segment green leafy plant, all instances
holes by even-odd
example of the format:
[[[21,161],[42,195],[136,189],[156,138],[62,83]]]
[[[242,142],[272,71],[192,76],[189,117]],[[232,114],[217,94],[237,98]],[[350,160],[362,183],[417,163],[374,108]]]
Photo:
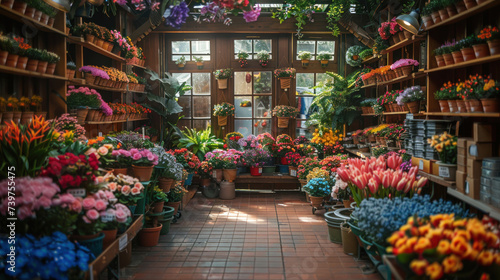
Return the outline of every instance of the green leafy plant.
[[[331,60],[333,56],[332,55],[332,54],[325,52],[320,52],[317,56],[317,60]]]
[[[311,58],[311,53],[307,51],[300,51],[298,54],[298,58],[301,60],[310,60]]]
[[[300,39],[303,36],[302,31],[307,22],[313,22],[312,15],[316,12],[322,11],[316,7],[315,8],[316,1],[312,0],[290,0],[285,3],[282,8],[273,13],[272,18],[276,18],[280,20],[280,24],[284,22],[284,21],[293,17],[296,21],[297,31],[296,37]]]
[[[157,186],[156,186],[148,193],[149,201],[153,203],[164,202],[169,202],[167,193],[165,193]]]
[[[182,56],[176,60],[175,63],[177,65],[182,66],[180,65],[185,65],[186,63],[186,58],[183,56]]]
[[[238,59],[243,60],[244,60],[248,59],[249,55],[248,53],[244,51],[239,51],[237,55]]]
[[[177,146],[180,148],[186,148],[196,154],[200,160],[204,160],[205,154],[213,150],[223,147],[223,141],[214,136],[211,132],[211,128],[209,126],[207,129],[198,131],[196,129],[192,129],[186,128],[182,133],[182,138],[179,139]]]
[[[359,53],[360,59],[363,60],[373,55],[373,49],[367,49],[363,50],[363,51]]]
[[[198,56],[193,56],[193,58],[195,61],[196,62],[203,62],[203,58],[201,56],[197,57]]]
[[[69,61],[66,66],[67,69],[70,70],[76,70],[76,64],[74,63],[75,62]]]

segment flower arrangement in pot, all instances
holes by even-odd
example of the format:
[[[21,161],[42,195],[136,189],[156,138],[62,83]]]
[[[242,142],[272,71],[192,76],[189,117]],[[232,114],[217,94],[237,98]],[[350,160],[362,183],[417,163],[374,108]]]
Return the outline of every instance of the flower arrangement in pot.
[[[345,208],[351,208],[350,204],[354,201],[349,187],[348,189],[348,183],[345,182],[341,180],[339,176],[336,176],[335,181],[335,183],[332,189],[331,195],[333,199],[337,199],[342,201],[344,205]]]
[[[198,56],[193,56],[194,61],[195,60],[197,67],[198,70],[202,70],[204,66],[204,61],[202,56],[196,57]]]
[[[178,209],[184,195],[187,191],[182,185],[180,182],[176,182],[175,186],[171,190],[168,194],[168,201],[167,206],[173,207],[175,209],[174,212],[174,216],[177,215]]]
[[[158,164],[158,156],[153,153],[147,149],[136,149],[134,148],[129,150],[130,154],[131,161],[133,174],[137,178],[142,182],[146,182],[150,180],[153,172],[153,167]]]
[[[332,58],[332,55],[330,53],[326,52],[321,52],[317,55],[317,59],[321,61],[321,66],[323,67],[327,67],[329,63],[329,62]]]
[[[434,93],[434,97],[438,102],[439,103],[441,112],[450,112],[450,107],[448,101],[451,97],[451,89],[454,85],[450,82],[446,82],[440,89]]]
[[[111,152],[112,157],[114,157],[113,165],[109,166],[113,168],[113,172],[115,175],[124,174],[122,175],[127,175],[128,171],[128,169],[131,165],[131,159],[130,157],[131,155],[129,151],[124,149],[116,149]]]
[[[209,186],[211,181],[213,168],[212,165],[210,165],[208,161],[202,161],[198,169],[197,174],[200,176],[201,180],[201,185],[204,186]]]
[[[487,29],[488,31],[487,27],[485,31],[481,34],[477,35],[477,40],[473,46],[472,46],[474,50],[476,58],[481,58],[486,57],[490,55],[490,50],[487,43],[487,38],[488,36],[492,36],[492,34],[488,34],[492,31],[488,32]]]
[[[319,163],[318,157],[305,157],[300,160],[298,165],[297,168],[297,176],[299,180],[303,186],[307,183],[307,177],[310,172],[316,167],[320,168],[321,166]]]
[[[281,89],[289,89],[291,84],[291,79],[295,77],[296,73],[296,69],[292,68],[281,68],[283,69],[278,69],[274,70],[274,76],[278,78],[280,82]]]
[[[66,77],[69,79],[73,79],[75,77],[76,69],[76,65],[73,61],[69,61],[66,66]]]
[[[304,190],[308,193],[309,197],[310,198],[312,207],[313,207],[317,208],[321,206],[324,200],[325,196],[326,196],[330,195],[331,191],[331,186],[330,186],[328,181],[324,178],[314,178],[310,180],[309,180],[307,184],[304,186]]]
[[[238,163],[239,165],[240,161],[240,160],[242,152],[233,149],[229,149],[222,155],[223,165],[223,169],[224,179],[229,182],[233,182],[236,179]]]
[[[69,85],[67,95],[66,93],[67,98],[66,102],[70,109],[76,109],[77,111],[78,122],[81,124],[85,122],[90,109],[96,110],[99,108],[104,109],[103,104],[104,102],[107,105],[102,99],[101,95],[96,91],[92,89],[85,87],[73,88],[75,87]],[[108,115],[109,113],[107,110],[106,112]],[[112,110],[108,107],[111,111],[112,115]]]
[[[292,118],[292,119],[296,117],[299,112],[298,108],[297,108],[290,106],[284,105],[280,105],[275,107],[274,107],[272,112],[274,117],[275,115],[278,119],[278,127],[281,128],[287,128],[289,125],[289,119]]]
[[[31,110],[35,112],[35,115],[38,115],[43,117],[44,119],[46,116],[47,112],[42,112],[42,97],[38,95],[33,95],[30,100]],[[1,107],[0,110],[1,112]]]
[[[226,102],[222,102],[221,104],[214,105],[213,114],[213,115],[218,117],[218,125],[221,126],[226,126],[227,124],[227,120],[228,116],[234,116],[235,110],[235,109],[234,105]]]
[[[256,54],[256,58],[259,60],[259,64],[263,67],[266,67],[269,63],[269,61],[270,55],[268,51],[262,50]]]
[[[183,70],[184,69],[186,64],[186,60],[185,56],[182,56],[178,58],[175,62],[175,63],[178,67],[179,70]]]
[[[396,99],[398,105],[402,106],[406,106],[411,114],[415,114],[419,112],[420,107],[420,103],[421,101],[426,99],[426,95],[422,91],[420,86],[411,86],[413,87],[406,88]]]
[[[428,144],[438,152],[440,160],[437,164],[439,165],[439,176],[444,178],[444,180],[455,181],[456,176],[457,164],[457,137],[445,132],[440,135],[435,135],[431,138],[427,139]]]
[[[166,152],[170,153],[175,156],[177,163],[180,163],[183,167],[188,173],[193,173],[198,169],[200,162],[199,158],[193,153],[185,148],[181,148],[181,149],[170,150]]]
[[[309,66],[309,63],[312,56],[311,52],[305,51],[301,51],[298,53],[298,57],[301,61],[303,67],[305,67]]]
[[[163,212],[163,208],[164,204],[168,202],[168,195],[163,190],[158,187],[160,186],[156,186],[150,190],[148,194],[148,200],[150,204],[149,209],[149,211],[152,211],[152,213],[159,213]]]
[[[127,206],[130,210],[132,214],[134,213],[138,202],[144,197],[144,193],[145,189],[138,179],[127,175],[121,174],[115,175],[111,173],[107,173],[105,176],[97,177],[96,181],[105,185],[107,189],[111,191],[114,195],[118,202],[122,204]]]
[[[242,164],[243,164],[250,167],[250,172],[252,176],[261,176],[262,174],[262,168],[268,160],[270,156],[270,154],[266,151],[262,149],[246,149],[241,156],[241,160]]]
[[[498,28],[499,27],[493,27],[490,26],[486,27],[481,30],[479,35],[477,36],[479,39],[486,40],[486,41],[488,45],[490,55],[493,55],[500,54],[500,32]]]
[[[477,58],[476,57],[476,56],[472,45],[476,45],[479,41],[479,39],[475,34],[471,34],[458,42],[457,44],[458,46],[457,47],[459,48],[462,55],[464,61],[469,61]]]
[[[474,86],[476,95],[481,101],[482,106],[484,112],[499,112],[500,110],[499,97],[500,99],[500,83],[495,80],[490,78],[490,76],[488,76],[484,79],[477,78],[476,80],[478,84]]]
[[[217,149],[212,151],[205,154],[205,159],[212,168],[212,175],[216,180],[218,182],[222,181],[223,175],[224,161],[223,156],[224,158],[225,151],[220,149]]]
[[[397,74],[399,70],[400,76],[407,76],[411,74],[413,70],[414,66],[418,66],[419,62],[415,60],[411,59],[400,59],[391,65],[390,69],[396,71]]]
[[[242,68],[246,65],[248,64],[247,58],[248,60],[249,55],[248,53],[244,51],[239,51],[237,55],[238,61],[240,63],[240,67]]]
[[[232,77],[232,69],[228,68],[224,69],[219,69],[214,71],[213,73],[218,83],[218,88],[221,89],[227,89],[228,85],[228,79]]]
[[[174,181],[180,181],[182,178],[182,172],[183,168],[182,164],[178,163],[173,155],[169,153],[165,152],[164,148],[160,146],[149,149],[154,153],[158,155],[158,164],[157,166],[160,170],[160,175],[158,179],[158,183],[160,188],[165,192],[169,192],[170,189],[174,183]]]
[[[231,149],[240,150],[241,148],[241,147],[238,143],[239,139],[243,138],[243,136],[241,133],[237,132],[231,132],[226,135],[225,140],[224,149]]]
[[[276,137],[276,146],[274,150],[277,157],[280,157],[280,163],[283,165],[288,165],[288,162],[285,156],[288,152],[295,152],[295,150],[292,138],[288,135],[286,134],[282,134]]]
[[[297,168],[302,157],[298,152],[289,152],[285,154],[285,158],[286,158],[289,164],[289,175],[293,177],[297,177]]]

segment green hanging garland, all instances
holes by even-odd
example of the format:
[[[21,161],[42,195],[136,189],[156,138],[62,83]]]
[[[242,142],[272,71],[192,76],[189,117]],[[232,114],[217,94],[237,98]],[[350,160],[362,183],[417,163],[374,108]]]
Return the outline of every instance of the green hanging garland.
[[[353,46],[352,46],[347,50],[346,55],[346,61],[350,66],[357,67],[361,65],[362,64],[362,60],[360,56],[360,53],[366,49],[365,47],[357,45]]]

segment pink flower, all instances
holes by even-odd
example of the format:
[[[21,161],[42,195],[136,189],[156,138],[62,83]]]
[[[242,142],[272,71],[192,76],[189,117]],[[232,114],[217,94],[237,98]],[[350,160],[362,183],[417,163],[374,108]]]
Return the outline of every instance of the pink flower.
[[[84,201],[82,202],[83,206],[84,209],[87,210],[95,207],[95,203],[96,203],[95,199],[91,197],[88,197],[82,200]]]
[[[127,219],[128,218],[125,212],[121,209],[120,210],[116,210],[116,212],[115,213],[117,222],[122,223],[124,223]]]
[[[80,213],[82,210],[82,205],[80,201],[81,200],[75,199],[70,205],[70,209],[75,212]]]
[[[91,220],[97,220],[99,217],[99,212],[96,210],[94,209],[92,209],[87,211],[86,216]]]
[[[73,203],[76,199],[73,195],[69,194],[62,194],[61,196],[60,194],[61,203],[65,204],[69,204]]]
[[[132,159],[137,161],[138,159],[139,161],[142,157],[140,153],[135,153],[137,154],[133,154]]]
[[[26,206],[21,206],[23,207],[18,208],[17,213],[17,217],[21,220],[23,220],[30,217],[34,217],[36,215],[31,211],[30,207]]]
[[[89,224],[93,222],[88,218],[86,216],[82,216],[82,219],[85,223]]]
[[[128,185],[124,185],[121,190],[122,194],[126,196],[128,196],[130,194],[131,190],[130,186]]]
[[[138,182],[134,184],[135,189],[136,188],[139,188],[141,190],[144,188],[142,184]]]
[[[133,195],[137,195],[141,193],[141,190],[138,188],[135,187],[131,189],[132,196]]]
[[[55,206],[60,206],[61,204],[61,199],[59,198],[53,198],[52,201],[52,205]]]
[[[95,207],[98,211],[102,211],[106,209],[107,205],[107,202],[101,199],[96,201]]]
[[[51,199],[45,196],[41,196],[36,202],[36,206],[33,208],[37,209],[41,207],[43,207],[45,209],[49,209],[51,205],[52,202]]]
[[[117,187],[117,183],[113,182],[112,182],[107,185],[110,191],[114,192],[115,190],[116,192]]]
[[[105,147],[100,147],[97,151],[99,155],[103,156],[108,154],[109,150]]]

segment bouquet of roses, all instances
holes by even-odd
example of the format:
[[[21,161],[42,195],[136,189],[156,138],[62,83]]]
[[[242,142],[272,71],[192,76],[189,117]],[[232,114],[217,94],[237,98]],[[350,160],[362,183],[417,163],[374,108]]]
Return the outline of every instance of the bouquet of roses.
[[[170,153],[175,156],[177,162],[181,164],[186,171],[191,172],[195,172],[199,166],[200,162],[199,158],[194,154],[185,148],[181,148],[183,149],[177,149],[168,151],[166,152]]]
[[[143,197],[144,187],[137,178],[132,177],[127,175],[119,174],[115,176],[111,173],[109,173],[104,176],[97,177],[97,182],[103,184],[107,189],[113,193],[118,202],[127,205],[135,205]]]

